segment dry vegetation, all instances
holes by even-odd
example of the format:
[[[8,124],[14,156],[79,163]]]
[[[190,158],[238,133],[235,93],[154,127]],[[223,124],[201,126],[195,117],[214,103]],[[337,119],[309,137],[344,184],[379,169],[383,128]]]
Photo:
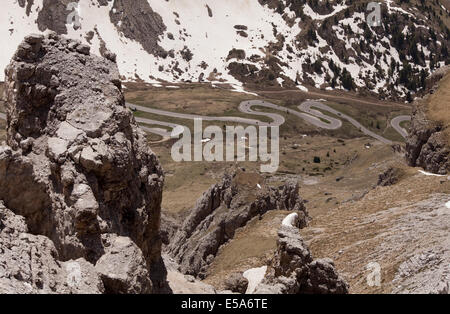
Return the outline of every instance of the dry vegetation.
[[[411,210],[409,206],[428,199],[433,195],[440,193],[448,194],[450,187],[450,181],[436,177],[427,177],[418,173],[417,169],[407,168],[399,163],[398,167],[404,167],[405,177],[396,185],[388,187],[378,187],[372,190],[360,201],[344,203],[325,213],[314,217],[310,226],[302,231],[302,236],[307,240],[314,255],[318,257],[330,257],[334,259],[338,269],[348,281],[351,287],[351,292],[358,293],[389,293],[393,290],[392,280],[396,272],[398,265],[412,255],[423,250],[429,249],[440,239],[430,237],[427,230],[415,230],[420,237],[411,237],[407,235],[412,226],[404,227],[401,222]],[[382,268],[382,287],[369,287],[366,283],[366,265],[372,262],[379,262]],[[395,241],[386,240],[395,236]],[[418,219],[426,220],[426,217]]]
[[[212,88],[207,85],[199,84],[177,85],[178,88],[169,87],[159,88],[155,88],[145,84],[125,84],[126,87],[125,92],[127,101],[136,104],[164,110],[194,114],[211,115],[225,115],[236,112],[237,104],[241,101],[248,100],[248,95],[236,93],[226,89]]]
[[[292,115],[285,114],[286,122],[280,129],[280,165],[278,173],[271,180],[275,184],[280,183],[276,176],[295,175],[303,177],[306,181],[313,182],[329,176],[332,182],[339,176],[344,176],[348,164],[356,160],[363,163],[364,158],[375,160],[393,153],[389,147],[378,148],[372,138],[362,137],[362,133],[346,121],[340,130],[326,131],[309,125]],[[248,162],[233,163],[221,162],[197,162],[175,163],[170,156],[171,141],[152,145],[152,149],[156,152],[161,161],[166,172],[166,181],[163,200],[163,208],[173,213],[181,213],[191,208],[206,189],[218,181],[227,168],[237,166],[244,167],[250,171],[258,171],[260,164]],[[222,108],[235,115],[243,115],[236,110],[241,101],[254,98],[254,96],[203,86],[192,87],[183,85],[178,89],[158,88],[147,89],[146,85],[136,84],[127,84],[126,95],[127,101],[151,107],[179,112],[223,115]],[[362,123],[375,131],[394,140],[403,140],[394,131],[390,137],[390,127],[388,122],[393,116],[410,112],[407,108],[391,105],[372,106],[341,99],[325,103],[356,118]],[[266,100],[294,109],[309,97],[301,93],[288,92],[286,93],[267,94]],[[193,128],[193,121],[137,112],[136,115],[144,117],[183,124]],[[331,202],[329,195],[313,195],[310,202]],[[372,180],[363,179],[355,184],[359,193],[362,188],[366,188],[367,182],[373,184],[376,180],[375,175]],[[352,193],[340,192],[340,196],[351,197]],[[368,149],[364,146],[371,142],[376,148]],[[320,163],[313,162],[315,157],[320,157]],[[282,115],[281,111],[272,111]],[[377,150],[377,156],[371,153]],[[206,103],[202,98],[209,99]],[[183,107],[177,103],[187,105]],[[215,124],[211,122],[203,125]]]
[[[401,157],[394,152],[391,147],[364,136],[346,121],[340,130],[324,131],[303,123],[293,116],[285,115],[287,123],[281,127],[280,152],[280,166],[277,174],[263,175],[265,184],[278,186],[288,179],[294,179],[300,181],[300,195],[307,200],[307,208],[314,221],[302,233],[310,245],[314,257],[334,257],[338,269],[350,283],[352,292],[391,292],[393,287],[390,282],[394,276],[398,266],[412,250],[398,251],[405,247],[413,247],[410,239],[403,239],[386,252],[382,245],[382,237],[396,226],[396,219],[406,213],[407,209],[397,212],[388,210],[396,206],[402,206],[423,200],[436,193],[448,193],[450,182],[439,183],[440,178],[419,176],[417,169],[409,168],[403,164]],[[259,164],[247,162],[236,163],[216,162],[211,163],[203,162],[174,163],[170,155],[171,142],[151,146],[159,157],[167,174],[163,202],[164,211],[183,218],[207,188],[218,181],[228,168],[243,167],[249,172],[259,172]],[[287,211],[269,211],[261,220],[255,219],[237,232],[234,239],[222,247],[211,266],[206,282],[222,288],[223,280],[232,272],[266,265],[276,247],[277,230]],[[357,119],[376,132],[394,140],[403,140],[391,129],[389,121],[393,116],[410,113],[409,107],[390,104],[377,106],[358,102],[354,100],[330,99],[327,104]],[[193,93],[181,89],[177,91],[158,89],[153,92],[163,94],[157,104],[148,99],[139,103],[143,105],[184,112],[220,114],[220,110],[210,108],[205,103],[195,102],[195,109],[183,108],[175,105],[177,98],[191,104],[185,93]],[[253,97],[221,90],[212,90],[202,87],[200,94],[227,94],[225,103],[218,99],[214,100],[229,112],[236,113],[239,102]],[[293,109],[307,98],[322,98],[287,92],[265,95],[267,100]],[[374,260],[381,261],[383,272],[383,285],[379,288],[371,288],[366,285],[366,264]],[[401,167],[403,175],[400,182],[392,187],[377,187],[378,176],[389,166]],[[384,215],[379,224],[372,220],[376,215]],[[188,124],[185,120],[179,123]]]
[[[439,82],[439,87],[435,93],[431,95],[428,99],[428,117],[435,121],[439,122],[445,130],[449,144],[450,146],[450,72],[448,72],[446,76]]]

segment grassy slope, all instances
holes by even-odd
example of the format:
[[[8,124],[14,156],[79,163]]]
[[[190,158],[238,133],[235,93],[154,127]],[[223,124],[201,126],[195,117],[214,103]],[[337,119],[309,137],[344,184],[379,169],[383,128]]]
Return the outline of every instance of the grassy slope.
[[[437,91],[429,97],[427,105],[428,105],[428,112],[427,114],[429,118],[442,124],[446,132],[449,145],[450,145],[450,72],[448,72],[446,76],[439,82],[439,87]]]

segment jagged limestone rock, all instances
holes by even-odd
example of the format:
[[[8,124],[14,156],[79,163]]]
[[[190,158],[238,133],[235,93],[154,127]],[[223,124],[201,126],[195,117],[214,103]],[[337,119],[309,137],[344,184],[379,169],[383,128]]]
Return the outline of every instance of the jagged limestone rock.
[[[426,108],[422,105],[416,104],[413,115],[406,145],[406,160],[410,166],[414,166],[421,167],[428,171],[439,174],[446,174],[450,172],[450,149],[447,138],[440,124],[427,118],[425,112]]]
[[[0,294],[32,294],[45,293],[49,294],[58,293],[84,294],[88,293],[93,294],[103,293],[104,289],[102,281],[92,265],[83,258],[64,262],[60,262],[57,250],[51,240],[44,236],[30,234],[24,217],[15,214],[0,202]]]
[[[278,235],[277,250],[275,256],[270,264],[265,277],[262,283],[258,285],[255,291],[256,294],[266,293],[273,294],[348,294],[348,285],[339,275],[336,270],[333,261],[329,259],[321,259],[313,260],[309,249],[301,237],[297,227],[283,225],[279,230]]]
[[[298,213],[298,221],[299,227],[303,227],[307,224],[309,217],[298,191],[298,182],[289,182],[277,189],[266,185],[263,189],[256,188],[261,179],[259,175],[242,172],[237,172],[232,174],[226,174],[221,182],[211,187],[198,201],[168,247],[168,252],[180,266],[181,271],[187,274],[201,277],[205,276],[209,265],[217,253],[221,245],[232,239],[237,229],[243,227],[253,218],[260,217],[270,210],[290,210]]]
[[[50,32],[50,35],[29,35],[21,44],[5,72],[6,76],[5,88],[7,119],[7,146],[0,146],[0,198],[15,214],[23,216],[31,233],[46,237],[52,242],[60,260],[77,260],[82,258],[94,265],[108,250],[104,239],[116,235],[130,238],[141,252],[149,274],[154,278],[153,292],[165,289],[165,271],[161,256],[160,215],[164,175],[156,156],[147,145],[145,134],[138,127],[131,112],[126,108],[117,66],[113,61],[89,54],[89,47]],[[148,288],[142,287],[140,291],[149,292]],[[141,288],[133,288],[127,292],[137,291]]]

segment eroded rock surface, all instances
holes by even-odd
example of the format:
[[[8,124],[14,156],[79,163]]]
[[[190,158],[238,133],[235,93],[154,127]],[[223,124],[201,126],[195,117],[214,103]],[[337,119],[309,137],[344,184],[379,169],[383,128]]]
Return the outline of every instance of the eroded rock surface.
[[[123,35],[128,38],[139,42],[142,46],[149,54],[153,54],[158,56],[167,57],[167,53],[158,43],[158,36],[162,35],[166,29],[162,17],[151,8],[149,2],[145,0],[115,0],[109,15],[110,15],[110,20]]]
[[[131,239],[124,237],[114,237],[105,241],[108,245],[106,249],[106,253],[98,260],[95,266],[103,281],[107,293],[122,294],[149,294],[152,290],[152,285],[146,265],[146,261],[141,251]]]
[[[450,172],[450,148],[448,145],[448,140],[440,124],[427,118],[426,115],[424,106],[416,106],[412,119],[406,146],[406,158],[409,165],[421,167],[428,171],[439,174],[446,174]]]
[[[238,272],[240,273],[233,273],[226,279],[225,284],[225,289],[236,293],[244,294],[247,290],[249,283],[248,279],[243,276],[243,273]]]
[[[307,223],[309,218],[301,198],[298,192],[298,183],[289,182],[277,189],[264,185],[260,176],[240,171],[232,174],[226,174],[221,182],[211,187],[198,201],[168,247],[168,252],[180,266],[180,270],[184,273],[195,276],[204,277],[209,265],[222,245],[233,238],[236,230],[246,225],[251,219],[261,216],[270,210],[289,210],[298,212],[298,227],[304,227]]]
[[[146,280],[139,280],[139,284],[127,281],[117,292],[155,292],[165,288],[165,275],[161,255],[161,241],[159,233],[162,192],[164,178],[162,169],[156,157],[147,145],[145,135],[138,127],[130,111],[126,108],[117,66],[112,60],[101,58],[90,54],[89,47],[51,33],[45,37],[41,35],[30,35],[21,43],[10,64],[5,71],[6,77],[5,87],[7,118],[7,146],[0,146],[0,198],[9,209],[17,215],[23,216],[29,232],[47,239],[40,244],[52,249],[61,261],[84,259],[93,265],[108,260],[117,264],[119,277],[123,274],[151,274],[153,281],[153,290]],[[117,236],[129,238],[120,257],[120,264],[111,254],[118,240]],[[101,268],[102,279],[109,278]]]
[[[58,261],[58,253],[52,241],[45,236],[30,234],[24,218],[15,214],[0,202],[0,294],[18,293],[22,294],[51,293],[103,293],[104,289],[102,281],[92,265],[83,258],[67,261],[62,263]]]
[[[297,227],[283,225],[278,232],[279,238],[277,244],[277,250],[276,254],[268,268],[267,272],[263,281],[255,290],[256,294],[264,293],[275,294],[344,294],[348,293],[348,285],[339,275],[335,269],[333,261],[329,259],[321,259],[313,260],[309,249],[301,237]]]

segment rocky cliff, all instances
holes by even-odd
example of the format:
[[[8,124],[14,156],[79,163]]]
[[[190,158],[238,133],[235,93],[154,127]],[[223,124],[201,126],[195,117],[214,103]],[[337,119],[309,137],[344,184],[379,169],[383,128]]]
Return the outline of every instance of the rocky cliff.
[[[0,227],[2,252],[11,252],[1,257],[6,261],[10,258],[18,260],[17,271],[11,269],[10,263],[5,262],[6,274],[0,274],[3,292],[24,292],[23,284],[35,292],[66,292],[55,276],[59,276],[60,262],[77,261],[82,273],[92,273],[89,292],[134,293],[162,292],[165,288],[165,271],[161,256],[161,241],[159,233],[162,192],[164,178],[162,169],[156,157],[147,145],[145,135],[138,127],[130,111],[126,108],[114,55],[107,52],[108,60],[92,55],[88,46],[52,33],[46,36],[30,35],[21,43],[5,72],[5,89],[7,117],[7,145],[0,146],[0,198],[3,202]]]
[[[337,272],[331,259],[321,259],[313,260],[309,249],[301,237],[298,228],[291,226],[283,225],[280,229],[278,233],[277,251],[268,269],[265,277],[262,283],[257,286],[255,293],[272,294],[348,294],[348,285],[340,276]]]
[[[409,165],[421,167],[428,171],[439,174],[445,174],[450,173],[450,157],[449,126],[450,116],[448,106],[449,97],[448,92],[450,78],[448,74],[439,84],[438,88],[433,89],[432,94],[428,95],[424,98],[416,101],[410,129],[406,145],[406,158]]]
[[[257,219],[270,210],[290,210],[298,213],[298,227],[304,227],[308,223],[309,217],[303,202],[298,193],[298,184],[289,182],[277,189],[265,185],[261,176],[255,174],[238,171],[238,172],[226,175],[221,182],[211,187],[198,201],[181,227],[176,234],[168,247],[168,251],[180,265],[181,272],[201,278],[205,276],[209,265],[213,260],[221,246],[233,238],[236,230],[244,226],[252,219]]]
[[[407,140],[406,151],[406,157],[409,165],[421,167],[430,172],[441,174],[447,174],[450,170],[450,149],[447,145],[447,140],[444,133],[442,131],[442,126],[435,122],[427,119],[422,109],[416,107],[412,120],[409,136]]]

